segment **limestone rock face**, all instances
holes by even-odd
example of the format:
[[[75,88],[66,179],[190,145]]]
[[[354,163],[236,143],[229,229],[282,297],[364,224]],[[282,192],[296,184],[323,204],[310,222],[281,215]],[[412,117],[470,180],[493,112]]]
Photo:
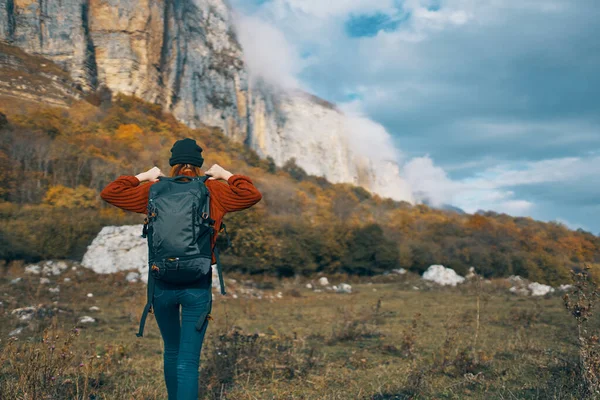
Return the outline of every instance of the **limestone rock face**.
[[[358,182],[358,167],[350,150],[347,138],[344,134],[344,115],[332,105],[303,92],[284,93],[280,92],[268,93],[263,89],[263,95],[254,100],[253,108],[253,121],[249,143],[262,157],[271,156],[277,165],[282,165],[292,157],[296,158],[297,164],[310,174],[327,177],[331,182]]]
[[[192,127],[205,125],[221,127],[226,135],[255,149],[261,156],[271,156],[280,167],[292,157],[308,173],[325,177],[333,182],[350,182],[386,196],[407,200],[397,168],[392,165],[380,165],[352,150],[348,142],[348,126],[344,115],[332,105],[312,95],[270,87],[262,82],[252,83],[233,27],[231,11],[223,0],[9,0],[0,3],[0,40],[51,60],[68,72],[78,88],[87,93],[106,86],[114,92],[137,96],[147,101],[160,104],[184,123]]]

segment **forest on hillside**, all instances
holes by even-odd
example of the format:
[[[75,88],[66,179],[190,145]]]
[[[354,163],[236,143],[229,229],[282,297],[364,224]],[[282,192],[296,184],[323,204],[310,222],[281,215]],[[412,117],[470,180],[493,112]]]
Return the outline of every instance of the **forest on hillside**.
[[[318,272],[375,275],[400,267],[421,273],[432,264],[443,264],[463,274],[472,266],[486,277],[518,275],[541,282],[556,284],[568,281],[570,270],[589,263],[594,270],[600,269],[600,237],[581,230],[573,231],[559,223],[543,223],[531,219],[487,212],[470,215],[384,199],[349,184],[332,184],[322,178],[308,175],[292,161],[280,168],[270,159],[261,159],[254,151],[225,137],[218,128],[189,129],[158,107],[132,97],[100,93],[67,109],[22,104],[18,106],[0,103],[0,259],[5,261],[68,258],[77,259],[104,225],[141,223],[143,217],[123,212],[102,202],[98,194],[107,183],[122,174],[135,174],[156,165],[167,172],[170,147],[175,140],[185,137],[195,138],[205,150],[205,167],[217,162],[234,172],[248,174],[263,193],[263,200],[251,211],[227,215],[226,220],[233,244],[223,255],[226,269],[255,274],[262,273],[286,276]]]

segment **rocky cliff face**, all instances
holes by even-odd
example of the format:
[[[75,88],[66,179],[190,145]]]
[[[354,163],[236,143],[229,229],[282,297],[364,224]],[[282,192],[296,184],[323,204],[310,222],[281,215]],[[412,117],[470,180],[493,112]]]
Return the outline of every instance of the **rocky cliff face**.
[[[18,48],[0,43],[0,101],[12,102],[14,98],[27,100],[37,103],[42,103],[62,107],[67,107],[75,100],[81,98],[83,93],[78,89],[66,72],[50,61],[42,57],[30,55]]]
[[[104,85],[113,91],[135,96],[160,104],[183,122],[193,127],[204,125],[221,127],[227,136],[247,144],[264,156],[272,156],[279,166],[292,157],[309,173],[325,177],[334,182],[353,182],[378,192],[382,183],[402,184],[396,173],[382,178],[374,175],[373,164],[350,151],[344,129],[343,114],[330,104],[305,93],[285,93],[267,86],[251,87],[241,48],[234,32],[229,9],[223,0],[5,0],[0,3],[0,39],[33,54],[48,58],[69,72],[79,90],[90,92]]]

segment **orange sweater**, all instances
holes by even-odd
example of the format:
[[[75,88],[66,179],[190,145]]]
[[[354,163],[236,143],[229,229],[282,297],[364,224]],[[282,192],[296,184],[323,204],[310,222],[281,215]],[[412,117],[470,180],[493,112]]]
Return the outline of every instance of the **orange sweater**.
[[[227,212],[240,211],[249,208],[260,201],[262,196],[249,178],[242,175],[233,175],[228,179],[228,184],[215,180],[207,180],[206,185],[210,193],[210,217],[215,220],[215,233],[211,241],[212,248],[214,248],[216,238],[224,216]],[[135,176],[121,176],[106,186],[101,193],[102,199],[111,204],[124,210],[139,213],[146,213],[149,191],[152,183],[141,184]]]

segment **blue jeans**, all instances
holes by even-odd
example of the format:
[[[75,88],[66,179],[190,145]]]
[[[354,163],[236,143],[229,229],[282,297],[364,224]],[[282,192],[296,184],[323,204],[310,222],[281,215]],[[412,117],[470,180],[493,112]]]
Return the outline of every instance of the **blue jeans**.
[[[164,374],[169,400],[198,400],[198,373],[201,349],[208,323],[208,317],[211,311],[212,303],[212,294],[210,288],[166,289],[162,289],[157,286],[154,291],[153,306],[155,317],[161,333],[164,344]]]

